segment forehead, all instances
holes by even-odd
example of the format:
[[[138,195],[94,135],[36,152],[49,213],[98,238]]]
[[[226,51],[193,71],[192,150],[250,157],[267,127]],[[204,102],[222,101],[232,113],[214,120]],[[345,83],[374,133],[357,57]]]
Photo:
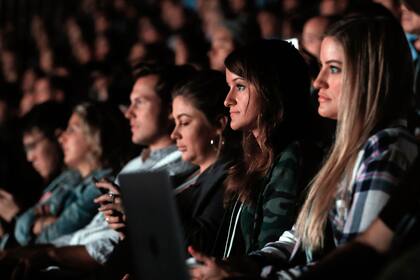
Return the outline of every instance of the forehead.
[[[229,81],[238,80],[242,80],[242,81],[246,80],[242,77],[232,72],[226,68],[225,75],[226,73],[226,80],[229,84]]]
[[[323,39],[321,46],[320,58],[323,62],[331,60],[335,60],[337,61],[344,62],[344,52],[342,47],[334,38],[330,37],[327,37]]]
[[[77,113],[73,113],[70,118],[69,121],[69,125],[76,125],[78,126],[82,124],[82,119]]]
[[[303,30],[304,33],[310,33],[323,34],[327,28],[327,20],[320,17],[316,17],[308,20],[305,24]]]
[[[156,93],[156,87],[158,80],[158,76],[156,75],[148,75],[138,79],[135,83],[132,90],[130,97],[132,99],[140,97],[147,98],[156,98],[158,97]]]
[[[173,112],[174,116],[175,116],[183,114],[188,114],[190,115],[196,111],[198,111],[192,102],[186,98],[182,96],[178,96],[176,97],[175,97],[172,103],[173,108]]]
[[[25,131],[23,134],[23,142],[27,141],[31,141],[32,139],[40,137],[43,137],[44,135],[38,128],[34,128],[29,131]]]
[[[172,104],[173,110],[172,109],[172,114],[174,118],[180,118],[184,116],[187,116],[196,119],[200,119],[207,123],[209,122],[207,118],[204,113],[195,106],[192,101],[191,101],[185,97],[181,96],[176,96],[178,97],[175,97]]]

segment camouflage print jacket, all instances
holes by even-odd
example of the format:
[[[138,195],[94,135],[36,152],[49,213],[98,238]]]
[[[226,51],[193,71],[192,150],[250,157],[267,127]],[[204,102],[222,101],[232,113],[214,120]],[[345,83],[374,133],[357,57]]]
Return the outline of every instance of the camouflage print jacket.
[[[242,232],[245,243],[247,253],[262,248],[268,242],[275,241],[286,230],[290,229],[295,221],[301,189],[299,177],[301,166],[301,155],[300,146],[296,141],[285,148],[278,156],[269,174],[264,180],[265,185],[261,190],[256,205],[244,205],[241,213],[240,222]]]

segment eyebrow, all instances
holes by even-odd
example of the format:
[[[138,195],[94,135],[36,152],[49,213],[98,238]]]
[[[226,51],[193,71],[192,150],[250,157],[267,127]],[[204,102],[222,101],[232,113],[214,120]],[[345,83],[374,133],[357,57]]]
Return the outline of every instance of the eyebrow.
[[[237,77],[233,79],[233,81],[242,80],[246,81],[244,80],[246,79],[239,77]]]
[[[191,118],[192,116],[186,113],[183,113],[178,115],[177,114],[176,118],[187,117]]]
[[[342,61],[338,60],[329,60],[325,62],[327,64],[334,63],[341,64],[339,65],[343,64]]]

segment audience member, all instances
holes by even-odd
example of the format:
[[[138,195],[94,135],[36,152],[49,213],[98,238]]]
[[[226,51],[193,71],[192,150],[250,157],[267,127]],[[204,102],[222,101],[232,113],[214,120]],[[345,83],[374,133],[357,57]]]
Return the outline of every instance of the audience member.
[[[321,116],[337,119],[338,124],[335,142],[330,153],[323,166],[313,181],[309,193],[293,229],[284,233],[277,242],[268,243],[262,249],[251,254],[252,261],[266,267],[263,274],[274,279],[287,279],[298,276],[305,267],[293,265],[317,261],[334,247],[348,242],[367,229],[377,216],[407,171],[412,165],[417,154],[417,147],[412,136],[406,128],[412,94],[412,67],[407,43],[404,39],[404,34],[396,19],[390,14],[384,12],[379,15],[357,15],[348,17],[336,23],[328,32],[322,43],[321,50],[321,71],[314,84],[319,90],[319,106],[318,111]],[[216,275],[215,280],[225,275],[235,275],[235,269],[222,268],[209,259],[204,259],[206,266],[196,273],[199,280],[203,273],[209,275]],[[254,269],[255,276],[262,272],[257,266],[249,266],[236,269],[249,272]],[[304,251],[307,262],[298,261],[298,253]],[[373,53],[369,49],[380,50]],[[378,68],[383,69],[378,76]]]

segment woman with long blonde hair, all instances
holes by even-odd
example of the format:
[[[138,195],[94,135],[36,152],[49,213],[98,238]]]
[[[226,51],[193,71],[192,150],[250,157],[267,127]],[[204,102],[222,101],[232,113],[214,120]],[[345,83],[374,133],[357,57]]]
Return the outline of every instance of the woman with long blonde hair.
[[[319,104],[318,111],[321,116],[337,120],[336,140],[323,166],[310,185],[310,190],[293,229],[284,233],[278,241],[269,243],[260,250],[250,254],[263,266],[271,264],[277,267],[271,275],[276,279],[290,279],[290,275],[296,276],[302,272],[300,268],[285,269],[299,262],[295,257],[299,251],[304,251],[307,262],[314,262],[336,246],[346,243],[365,230],[377,216],[418,154],[414,138],[407,128],[407,117],[411,109],[412,95],[412,79],[413,73],[408,46],[401,27],[393,17],[384,12],[379,15],[351,15],[337,22],[328,32],[322,43],[320,56],[322,67],[314,85],[319,90],[318,97]],[[227,270],[214,265],[206,259],[208,265],[202,274],[206,280],[209,275],[228,275]]]

